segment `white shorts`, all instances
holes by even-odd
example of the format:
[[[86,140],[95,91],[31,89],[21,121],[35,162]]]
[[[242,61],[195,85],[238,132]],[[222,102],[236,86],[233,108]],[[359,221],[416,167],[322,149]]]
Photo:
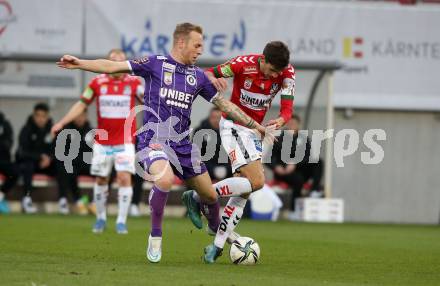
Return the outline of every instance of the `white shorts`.
[[[135,174],[135,149],[134,144],[108,145],[101,145],[95,142],[93,146],[93,152],[91,168],[91,174],[97,176],[104,177],[108,177],[110,174],[114,165],[116,171],[126,171]]]
[[[231,162],[232,172],[235,173],[237,169],[253,161],[261,159],[262,155],[262,141],[255,131],[240,125],[232,123],[233,121],[225,119],[222,117],[220,121],[220,134],[223,147],[227,153]]]

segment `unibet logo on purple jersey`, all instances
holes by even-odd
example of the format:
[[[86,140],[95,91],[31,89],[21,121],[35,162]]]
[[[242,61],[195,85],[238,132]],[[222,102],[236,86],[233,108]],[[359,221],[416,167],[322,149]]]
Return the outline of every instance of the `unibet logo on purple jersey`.
[[[163,87],[161,87],[160,92],[160,96],[167,99],[166,102],[169,105],[171,105],[187,109],[189,108],[189,104],[191,104],[193,95],[183,92]]]
[[[189,133],[190,118],[192,105],[197,96],[202,96],[205,100],[210,101],[215,97],[217,91],[201,69],[193,65],[187,65],[177,62],[170,56],[155,55],[142,60],[130,60],[128,63],[133,75],[141,76],[145,81],[145,91],[144,98],[145,106],[150,109],[144,113],[144,125],[148,125],[148,123],[167,123],[162,130],[165,134],[154,134],[160,132],[159,125],[147,132],[144,132],[140,141],[144,145],[149,143],[151,139],[157,137],[166,138],[177,137],[172,134],[185,134]],[[183,136],[189,140],[188,136]]]

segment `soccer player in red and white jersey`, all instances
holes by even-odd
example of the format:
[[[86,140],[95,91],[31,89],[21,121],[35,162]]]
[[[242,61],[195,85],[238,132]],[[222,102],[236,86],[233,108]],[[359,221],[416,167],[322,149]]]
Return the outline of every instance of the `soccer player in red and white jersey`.
[[[227,85],[225,78],[233,78],[233,86],[231,101],[258,123],[262,122],[275,96],[281,96],[281,100],[279,117],[268,121],[267,125],[279,129],[292,117],[295,81],[295,72],[293,66],[289,64],[290,54],[288,48],[283,42],[273,41],[266,45],[262,54],[255,54],[239,56],[223,64],[208,69],[205,73],[217,89],[222,92],[226,91]],[[220,225],[217,231],[214,243],[205,248],[204,262],[213,263],[220,254],[226,241],[240,220],[249,194],[262,188],[265,182],[263,167],[261,160],[263,147],[262,140],[256,132],[234,121],[224,114],[220,122],[220,132],[222,140],[222,144],[229,156],[233,173],[241,178],[230,178],[216,184],[217,193],[221,197],[231,197],[222,213]],[[195,225],[200,224],[199,214],[195,215],[196,211],[193,206],[197,204],[187,204],[189,216]],[[184,196],[191,193],[194,200],[198,202],[199,198],[195,192],[189,190]]]
[[[128,233],[126,225],[127,216],[133,192],[131,178],[135,171],[135,140],[136,124],[131,125],[131,132],[124,133],[124,125],[126,120],[135,104],[136,99],[142,101],[144,89],[139,78],[123,73],[118,74],[101,74],[92,79],[81,96],[80,100],[72,106],[68,112],[52,129],[53,134],[59,132],[63,127],[81,114],[95,99],[97,107],[98,130],[103,130],[97,134],[93,149],[91,174],[96,176],[96,182],[94,188],[94,199],[97,210],[96,214],[97,219],[92,232],[99,233],[104,231],[106,224],[106,202],[108,194],[109,176],[114,166],[117,173],[118,193],[118,215],[116,223],[116,233],[124,234]],[[108,58],[113,61],[126,61],[125,52],[119,49],[114,49],[109,52]]]

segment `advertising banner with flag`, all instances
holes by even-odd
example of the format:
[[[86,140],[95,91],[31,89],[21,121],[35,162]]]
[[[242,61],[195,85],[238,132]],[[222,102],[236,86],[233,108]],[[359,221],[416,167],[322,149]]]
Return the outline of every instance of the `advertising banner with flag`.
[[[169,53],[172,43],[172,32],[177,22],[189,21],[202,25],[205,35],[205,48],[202,58],[217,59],[227,59],[241,54],[260,53],[267,42],[273,40],[282,40],[288,43],[294,60],[307,61],[325,61],[340,60],[345,67],[336,73],[334,83],[335,95],[334,102],[336,107],[384,109],[440,110],[440,82],[437,78],[440,71],[440,34],[437,29],[440,25],[440,9],[436,6],[425,5],[410,7],[386,3],[382,4],[335,2],[264,2],[230,1],[226,4],[218,1],[149,1],[147,5],[143,0],[115,1],[110,6],[106,0],[87,1],[86,32],[86,52],[92,54],[101,53],[115,46],[123,48],[130,57],[159,53]],[[302,72],[298,72],[297,77],[300,83]]]

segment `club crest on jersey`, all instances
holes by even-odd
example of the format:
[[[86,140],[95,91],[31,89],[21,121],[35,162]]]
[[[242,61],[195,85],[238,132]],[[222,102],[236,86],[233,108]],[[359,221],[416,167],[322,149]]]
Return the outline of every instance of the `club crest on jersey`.
[[[246,80],[245,78],[244,84],[244,88],[246,89],[250,89],[252,85],[253,80],[249,78],[247,78]]]
[[[194,77],[195,76],[190,74],[186,76],[186,81],[189,85],[193,86],[196,85],[196,78]]]
[[[277,83],[273,83],[271,86],[270,90],[270,94],[272,94],[276,93],[279,89],[279,84]]]
[[[124,85],[123,94],[125,95],[129,95],[131,94],[131,90],[130,86],[126,85],[125,87]]]
[[[265,89],[265,85],[266,84],[262,83],[261,82],[260,87],[263,91]]]
[[[107,94],[108,92],[108,86],[106,85],[101,85],[100,89],[100,93],[103,94]]]
[[[173,81],[173,73],[171,72],[165,71],[163,76],[163,80],[166,85],[171,85]]]

